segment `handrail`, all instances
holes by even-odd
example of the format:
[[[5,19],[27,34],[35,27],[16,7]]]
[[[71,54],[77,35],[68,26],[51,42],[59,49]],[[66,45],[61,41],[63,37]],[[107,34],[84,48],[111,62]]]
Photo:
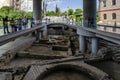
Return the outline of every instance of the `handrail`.
[[[120,34],[108,32],[96,29],[85,27],[84,27],[80,25],[77,25],[65,24],[72,28],[77,29],[81,29],[85,31],[87,31],[94,34],[94,37],[102,38],[102,39],[110,41],[117,44],[120,44]]]
[[[105,36],[112,37],[110,38],[120,39],[120,34],[113,33],[109,32],[101,31],[102,30],[93,29],[85,27],[78,27],[85,30],[86,30],[95,34],[99,34]]]
[[[77,28],[80,29],[90,32],[94,34],[95,34],[96,37],[100,37],[100,38],[104,36],[105,37],[109,38],[110,39],[117,40],[120,44],[120,34],[113,33],[99,30],[86,27],[81,27],[83,26],[69,24],[67,23],[68,24],[64,23],[49,23],[47,24],[39,25],[36,27],[35,27],[21,31],[15,33],[7,34],[9,35],[0,36],[0,45],[15,39],[16,38],[21,36],[24,35],[34,32],[39,29],[43,28],[45,26],[52,24],[61,24],[72,28],[77,29]]]
[[[119,28],[120,30],[120,26],[113,26],[109,25],[97,24],[97,26],[105,27],[114,28]]]
[[[36,30],[43,28],[45,25],[39,25],[39,26],[32,28],[24,30],[17,32],[6,35],[0,36],[0,45],[10,41],[11,40],[13,40],[18,37],[31,33],[35,31]]]

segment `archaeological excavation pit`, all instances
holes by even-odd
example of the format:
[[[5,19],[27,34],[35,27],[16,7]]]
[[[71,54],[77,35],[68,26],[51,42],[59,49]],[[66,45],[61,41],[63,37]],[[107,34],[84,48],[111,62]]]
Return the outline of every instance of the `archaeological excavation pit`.
[[[37,80],[95,80],[91,78],[91,77],[84,73],[71,66],[59,66],[55,68],[47,71],[48,72],[43,73],[43,76],[38,78]]]
[[[35,65],[31,66],[31,67],[28,72],[25,76],[23,80],[113,80],[109,78],[109,75],[98,69],[83,62],[79,63],[79,62],[72,63],[74,62],[67,62],[65,63],[50,64],[46,65]]]

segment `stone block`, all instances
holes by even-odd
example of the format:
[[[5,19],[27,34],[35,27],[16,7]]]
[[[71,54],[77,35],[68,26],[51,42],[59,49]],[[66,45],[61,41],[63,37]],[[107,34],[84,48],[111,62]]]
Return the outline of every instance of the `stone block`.
[[[55,45],[53,47],[52,45],[52,50],[61,51],[68,51],[68,47],[67,46]]]
[[[12,73],[6,72],[0,72],[0,80],[12,80]]]

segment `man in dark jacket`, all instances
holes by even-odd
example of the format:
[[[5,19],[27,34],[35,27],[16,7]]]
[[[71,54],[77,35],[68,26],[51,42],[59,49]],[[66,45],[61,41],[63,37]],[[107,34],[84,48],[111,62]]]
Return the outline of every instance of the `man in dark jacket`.
[[[4,33],[5,34],[9,33],[8,24],[8,17],[7,15],[4,19],[3,17],[3,21]],[[7,32],[6,33],[6,31],[7,31]]]

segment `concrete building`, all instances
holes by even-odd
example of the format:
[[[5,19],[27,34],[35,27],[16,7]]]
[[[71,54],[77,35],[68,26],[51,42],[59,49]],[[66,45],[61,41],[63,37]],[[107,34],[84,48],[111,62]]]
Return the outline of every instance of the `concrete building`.
[[[0,8],[4,6],[10,6],[10,2],[12,1],[9,0],[0,0]]]
[[[120,3],[119,5],[120,1],[120,0],[99,0],[99,13],[100,19],[102,22],[102,24],[113,25],[118,25],[119,27],[120,23]]]
[[[10,6],[14,7],[14,0],[9,0]]]
[[[32,12],[33,10],[33,0],[21,0],[21,9],[20,10],[28,12]]]
[[[33,0],[14,0],[14,8],[18,10],[29,12],[33,11]]]
[[[14,9],[19,10],[21,9],[21,0],[14,0],[14,4],[13,2],[14,6],[13,4]]]

